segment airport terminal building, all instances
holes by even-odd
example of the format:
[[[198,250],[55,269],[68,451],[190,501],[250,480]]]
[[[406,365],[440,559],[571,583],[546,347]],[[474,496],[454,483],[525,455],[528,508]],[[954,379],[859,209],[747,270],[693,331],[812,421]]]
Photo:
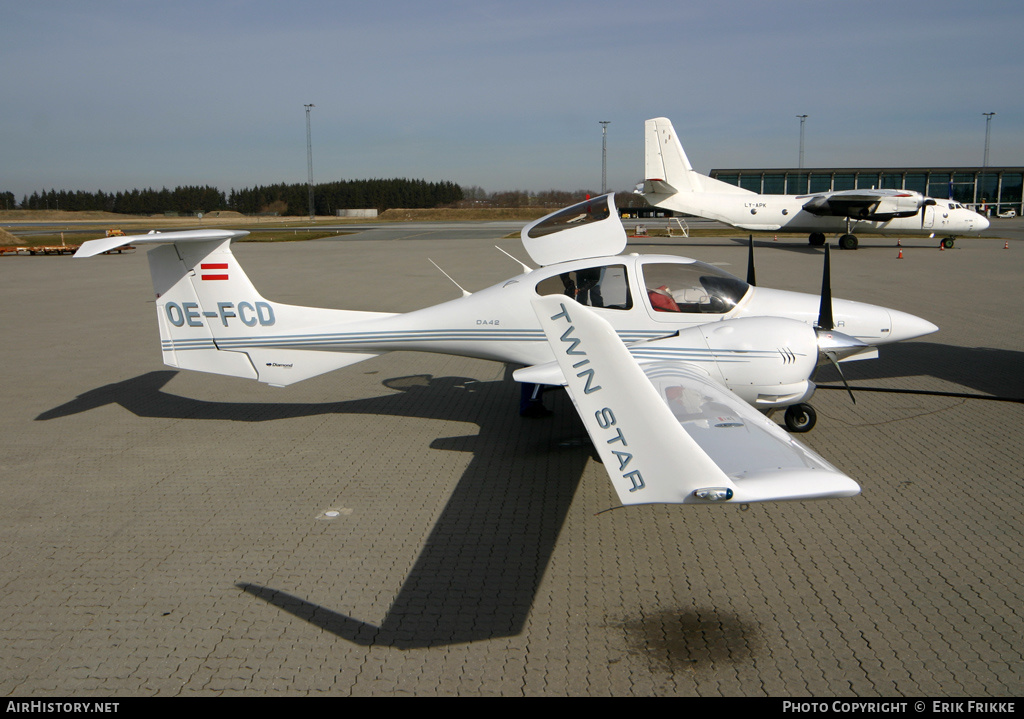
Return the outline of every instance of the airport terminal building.
[[[784,194],[799,195],[830,191],[877,188],[913,190],[937,199],[951,199],[985,214],[994,215],[1012,210],[1019,216],[1024,215],[1022,188],[1024,184],[1024,167],[938,167],[934,168],[830,168],[714,169],[709,172],[711,177],[761,194]]]

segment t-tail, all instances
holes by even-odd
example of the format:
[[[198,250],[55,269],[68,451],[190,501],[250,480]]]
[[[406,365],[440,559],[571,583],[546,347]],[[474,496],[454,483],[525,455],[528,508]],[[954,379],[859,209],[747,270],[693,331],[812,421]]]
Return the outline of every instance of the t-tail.
[[[374,357],[377,353],[326,351],[317,348],[318,339],[331,327],[385,317],[389,314],[304,307],[275,303],[262,297],[242,269],[231,250],[230,243],[250,233],[242,231],[218,230],[197,230],[105,238],[84,242],[74,257],[91,257],[126,244],[158,245],[147,253],[156,299],[156,308],[164,363],[172,367],[258,380],[276,386],[287,385]]]
[[[655,118],[645,121],[645,178],[642,192],[651,204],[687,211],[693,201],[700,201],[693,195],[706,194],[750,194],[749,191],[696,172],[687,157],[671,122],[666,118]],[[671,197],[671,204],[662,204]]]

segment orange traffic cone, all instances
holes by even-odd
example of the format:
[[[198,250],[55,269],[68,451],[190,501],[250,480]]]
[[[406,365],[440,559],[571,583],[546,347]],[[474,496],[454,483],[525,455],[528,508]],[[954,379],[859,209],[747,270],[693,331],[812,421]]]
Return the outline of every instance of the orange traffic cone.
[[[1004,249],[1009,249],[1008,245],[1008,241],[1005,241],[1004,244]]]
[[[902,250],[901,248],[899,251],[898,258],[896,259],[903,259],[903,255]]]
[[[901,239],[898,238],[897,245],[899,247],[901,247]]]

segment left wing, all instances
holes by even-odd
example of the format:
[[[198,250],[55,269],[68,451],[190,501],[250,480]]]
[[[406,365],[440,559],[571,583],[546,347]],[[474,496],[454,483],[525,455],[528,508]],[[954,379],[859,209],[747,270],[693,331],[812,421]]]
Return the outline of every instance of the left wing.
[[[916,215],[926,204],[934,204],[934,201],[914,191],[887,189],[858,189],[832,192],[802,196],[797,199],[807,199],[803,209],[817,216],[836,216],[879,221],[885,221],[898,217],[910,217]]]
[[[703,371],[684,362],[659,362],[639,367],[609,323],[585,307],[558,295],[536,299],[533,305],[567,382],[567,388],[623,504],[749,502],[853,496],[860,492],[858,484],[797,441]]]

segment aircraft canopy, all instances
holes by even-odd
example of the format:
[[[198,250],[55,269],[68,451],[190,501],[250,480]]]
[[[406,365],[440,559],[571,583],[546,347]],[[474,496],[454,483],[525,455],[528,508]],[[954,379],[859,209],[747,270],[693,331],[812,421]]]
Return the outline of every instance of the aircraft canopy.
[[[612,193],[600,197],[589,199],[548,215],[527,225],[521,232],[521,239],[526,250],[536,263],[545,266],[574,260],[617,255],[625,248],[627,241],[625,231],[618,217]]]

